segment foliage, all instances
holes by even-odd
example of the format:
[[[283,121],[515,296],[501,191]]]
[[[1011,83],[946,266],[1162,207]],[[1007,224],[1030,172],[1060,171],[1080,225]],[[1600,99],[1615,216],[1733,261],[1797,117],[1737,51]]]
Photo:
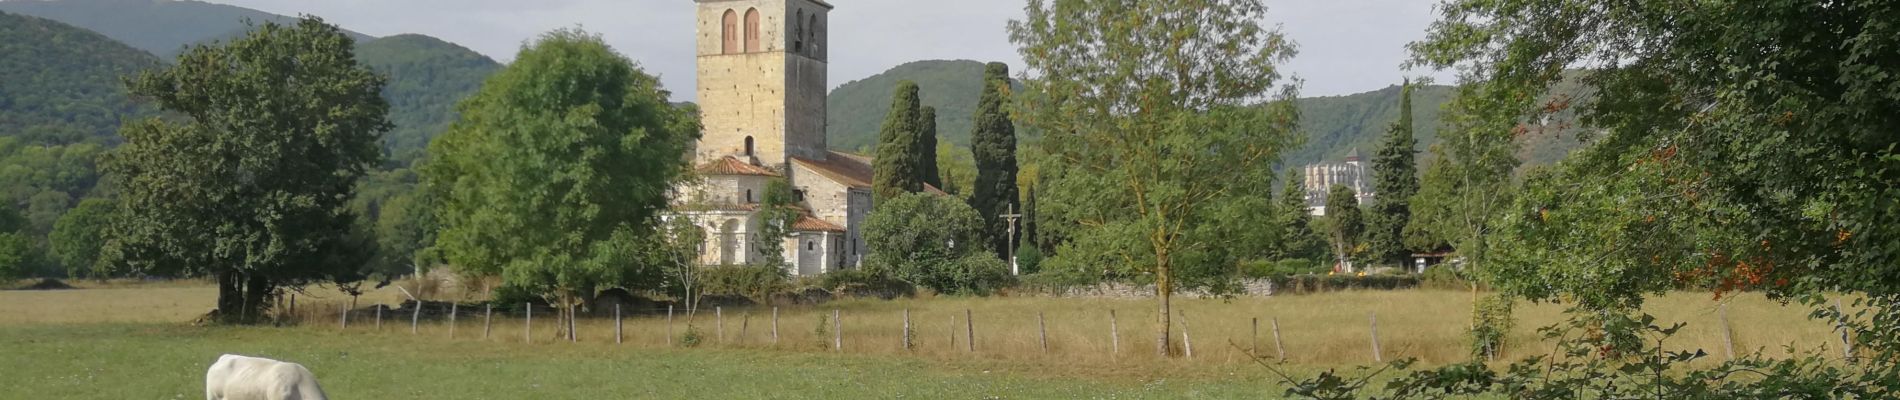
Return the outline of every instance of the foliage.
[[[682,155],[699,134],[697,119],[670,104],[657,80],[611,49],[597,36],[574,30],[556,30],[523,47],[513,63],[489,79],[480,91],[460,104],[461,119],[431,144],[431,156],[421,168],[424,188],[434,198],[433,214],[440,225],[434,246],[449,263],[471,275],[500,275],[505,285],[522,286],[564,305],[572,305],[602,287],[660,285],[659,267],[647,259],[659,247],[654,232],[668,192],[687,170]]]
[[[703,295],[723,295],[742,296],[757,302],[766,302],[772,294],[782,293],[790,288],[789,280],[782,268],[767,265],[723,265],[701,267],[698,279],[703,286]]]
[[[901,81],[915,82],[928,96],[920,99],[920,105],[937,108],[939,115],[939,142],[966,150],[972,143],[973,117],[979,104],[979,95],[983,88],[985,66],[983,62],[967,60],[926,60],[906,63],[869,77],[840,85],[826,97],[828,144],[835,149],[856,149],[874,146],[878,140],[879,128],[892,108],[889,96]]]
[[[1403,237],[1411,218],[1410,201],[1419,189],[1416,165],[1417,142],[1413,134],[1412,101],[1412,86],[1408,81],[1402,88],[1399,120],[1392,125],[1372,161],[1374,202],[1371,206],[1365,240],[1368,247],[1368,257],[1376,263],[1388,265],[1403,265],[1411,253]]]
[[[936,165],[943,181],[943,186],[938,188],[949,194],[968,199],[972,194],[974,183],[978,173],[973,157],[970,151],[946,142],[939,142],[935,152]]]
[[[664,289],[671,295],[684,300],[687,309],[695,310],[703,293],[700,282],[702,269],[698,264],[698,259],[701,253],[700,248],[706,244],[706,232],[694,224],[690,218],[668,218],[661,227],[664,240],[652,255],[651,263],[662,267],[665,274]]]
[[[764,257],[763,265],[781,268],[786,268],[790,266],[784,255],[784,243],[786,238],[793,233],[792,227],[804,213],[796,205],[793,190],[785,178],[772,178],[767,183],[764,189],[758,211],[760,226],[756,235],[752,236],[752,247]]]
[[[148,119],[130,122],[120,131],[127,141],[103,160],[104,169],[119,180],[121,213],[112,222],[104,257],[136,272],[165,275],[215,275],[220,283],[218,307],[228,319],[259,315],[278,286],[295,286],[332,276],[355,261],[338,259],[354,218],[345,206],[355,181],[379,160],[375,140],[388,127],[386,103],[379,97],[383,80],[351,58],[352,41],[337,28],[315,18],[305,18],[290,26],[267,23],[227,45],[194,47],[180,56],[174,67],[148,72],[129,82],[131,91],[187,119]]]
[[[919,124],[918,86],[914,83],[906,81],[899,83],[893,96],[891,110],[879,132],[879,139],[874,160],[874,204],[881,204],[901,194],[921,192],[924,184],[921,180],[923,155],[919,153],[922,132]]]
[[[1317,221],[1319,230],[1323,231],[1334,257],[1335,264],[1350,271],[1356,271],[1351,266],[1364,252],[1362,240],[1366,228],[1363,215],[1358,203],[1356,194],[1351,188],[1344,185],[1336,184],[1330,188],[1326,202],[1325,216]]]
[[[106,240],[106,227],[114,217],[117,206],[114,202],[104,199],[87,199],[60,217],[49,236],[49,254],[66,268],[68,277],[90,276],[97,278],[111,277],[116,274],[108,266],[98,262],[100,252]]]
[[[969,202],[985,222],[985,234],[995,254],[1003,258],[1015,244],[1009,234],[1009,223],[1000,215],[1024,212],[1019,203],[1017,180],[1018,167],[1016,158],[1017,144],[1014,125],[1008,115],[1010,83],[1007,64],[990,62],[986,67],[983,79],[983,87],[974,117],[975,123],[971,136],[971,146],[977,169],[977,175]]]
[[[1250,278],[1279,278],[1300,275],[1322,274],[1331,271],[1330,267],[1324,263],[1309,259],[1299,258],[1291,258],[1275,260],[1251,260],[1240,263],[1240,275]]]
[[[873,294],[884,297],[909,296],[915,292],[913,285],[907,282],[893,278],[889,274],[867,269],[857,268],[831,271],[820,276],[819,285],[824,289],[836,295],[847,296],[863,294]]]
[[[458,117],[454,107],[456,103],[477,92],[485,79],[500,69],[501,65],[485,56],[463,47],[431,37],[417,34],[403,34],[362,42],[354,51],[364,64],[390,77],[382,95],[390,104],[390,119],[395,127],[385,135],[384,147],[391,160],[400,165],[407,165],[421,156],[430,139],[446,130]]]
[[[120,82],[122,78],[160,65],[155,57],[93,32],[45,19],[0,12],[0,135],[20,137],[32,142],[51,144],[65,144],[97,139],[110,140],[120,121],[148,115],[150,111],[133,102]]]
[[[1505,346],[1510,331],[1515,324],[1515,320],[1512,314],[1515,300],[1507,295],[1493,294],[1480,298],[1474,306],[1470,333],[1472,352],[1476,358],[1494,359]]]
[[[1017,260],[1017,266],[1021,274],[1031,274],[1041,271],[1040,266],[1044,256],[1039,247],[1028,241],[1024,241],[1015,252]]]
[[[1465,290],[1473,288],[1472,282],[1458,272],[1456,268],[1450,265],[1441,264],[1428,267],[1420,275],[1421,287],[1429,289],[1452,290]]]
[[[14,279],[28,275],[34,256],[31,238],[21,232],[6,232],[0,234],[0,279]]]
[[[1028,2],[1025,19],[1009,23],[1010,36],[1024,57],[1031,79],[1016,101],[1015,120],[1043,132],[1040,144],[1049,159],[1040,164],[1039,178],[1049,198],[1040,213],[1087,229],[1065,229],[1069,239],[1049,264],[1078,268],[1105,268],[1122,278],[1152,279],[1158,291],[1157,352],[1167,355],[1172,347],[1169,299],[1177,283],[1210,284],[1230,276],[1235,260],[1256,244],[1228,241],[1239,231],[1270,226],[1259,221],[1271,198],[1274,163],[1294,138],[1297,115],[1291,101],[1298,93],[1294,87],[1278,87],[1281,75],[1276,65],[1291,57],[1294,49],[1281,33],[1260,25],[1267,8],[1258,0],[1155,1],[1126,4],[1036,0]],[[1249,107],[1247,103],[1266,97],[1275,98],[1266,108]]]
[[[878,205],[865,220],[864,233],[870,254],[866,260],[867,268],[913,284],[949,294],[982,294],[989,290],[994,278],[986,269],[989,265],[965,259],[973,255],[989,255],[989,250],[983,247],[982,222],[972,209],[957,198],[912,192],[898,196]],[[1005,264],[1001,269],[1006,277],[1008,268]]]
[[[918,163],[918,180],[924,184],[941,189],[944,185],[939,168],[940,162],[937,157],[939,145],[937,122],[938,118],[936,108],[928,106],[922,106],[918,111],[918,134],[913,153],[922,158]]]
[[[1270,258],[1287,259],[1317,259],[1326,252],[1326,242],[1324,237],[1316,230],[1307,206],[1304,188],[1303,174],[1297,170],[1289,170],[1286,175],[1278,201],[1273,211],[1277,219],[1273,224],[1280,228],[1276,230],[1258,230],[1269,232],[1278,231],[1278,237],[1260,239],[1278,243],[1265,255]]]

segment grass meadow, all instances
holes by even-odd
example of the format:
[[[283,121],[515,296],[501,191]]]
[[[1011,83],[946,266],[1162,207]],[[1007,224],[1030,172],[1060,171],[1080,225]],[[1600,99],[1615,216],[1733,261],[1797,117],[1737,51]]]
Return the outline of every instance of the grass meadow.
[[[772,340],[772,307],[705,309],[690,318],[681,309],[671,322],[658,310],[628,310],[617,345],[612,318],[584,319],[578,323],[579,343],[565,342],[550,312],[539,310],[531,326],[518,314],[498,310],[484,339],[482,310],[461,309],[452,332],[448,321],[424,319],[412,334],[406,310],[394,310],[378,329],[371,315],[353,314],[348,328],[340,327],[338,313],[345,299],[324,288],[300,296],[299,325],[282,327],[196,327],[185,323],[209,309],[216,291],[206,283],[78,284],[80,290],[0,291],[0,346],[10,354],[0,359],[0,393],[0,398],[195,398],[201,390],[202,370],[221,353],[240,353],[293,360],[310,366],[335,398],[404,398],[803,397],[1205,398],[1272,397],[1281,391],[1272,374],[1246,359],[1255,342],[1262,356],[1278,358],[1270,323],[1277,320],[1286,357],[1283,368],[1300,373],[1373,364],[1372,319],[1377,318],[1380,359],[1417,358],[1429,365],[1465,360],[1470,292],[1428,290],[1339,292],[1330,294],[1177,301],[1176,335],[1187,332],[1194,358],[1156,358],[1153,301],[1022,297],[843,300],[816,306],[779,308],[777,341]],[[1827,323],[1806,319],[1807,309],[1779,304],[1754,294],[1730,295],[1718,301],[1705,293],[1678,293],[1651,300],[1649,310],[1663,320],[1690,323],[1669,346],[1706,349],[1718,361],[1726,353],[1721,316],[1725,313],[1735,350],[1785,356],[1788,350],[1837,349],[1838,342]],[[1548,353],[1550,344],[1536,339],[1535,328],[1559,321],[1561,306],[1521,304],[1505,359]],[[402,297],[391,287],[363,296],[358,307]],[[913,349],[903,349],[904,313],[909,310]],[[970,351],[965,314],[974,318],[975,350]],[[681,342],[690,328],[701,341],[690,349]],[[832,348],[841,326],[843,350]],[[1115,311],[1115,336],[1111,336],[1109,310]]]

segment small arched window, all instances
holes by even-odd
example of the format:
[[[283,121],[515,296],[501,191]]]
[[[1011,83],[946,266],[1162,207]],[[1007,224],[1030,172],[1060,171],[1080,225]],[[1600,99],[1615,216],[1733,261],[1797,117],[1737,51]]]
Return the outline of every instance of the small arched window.
[[[744,44],[745,52],[751,53],[760,51],[760,16],[757,8],[747,10],[744,17]]]
[[[817,14],[815,13],[809,17],[805,32],[810,48],[809,54],[816,58],[821,57],[820,52],[820,43],[817,36],[821,30],[818,23]]]
[[[804,49],[804,44],[806,37],[806,30],[805,19],[803,11],[799,10],[793,20],[795,26],[792,37],[793,39],[793,51],[797,53],[803,53]]]
[[[807,249],[808,251],[813,250],[815,250],[815,242],[812,242],[808,241],[807,244]]]
[[[754,156],[754,138],[751,136],[746,136],[744,139],[744,154],[748,157]]]
[[[749,204],[753,202],[753,191],[750,189],[745,189],[745,202]]]
[[[722,20],[721,41],[721,54],[731,54],[737,52],[739,48],[738,14],[733,10],[725,10]]]

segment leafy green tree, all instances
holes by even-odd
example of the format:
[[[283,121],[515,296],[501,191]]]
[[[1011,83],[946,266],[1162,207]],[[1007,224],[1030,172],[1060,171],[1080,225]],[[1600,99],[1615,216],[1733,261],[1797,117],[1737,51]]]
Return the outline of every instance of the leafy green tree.
[[[1382,145],[1372,160],[1374,200],[1372,204],[1365,238],[1371,260],[1382,264],[1403,266],[1411,253],[1405,241],[1405,234],[1412,215],[1410,206],[1411,198],[1420,190],[1416,166],[1417,141],[1413,136],[1412,99],[1413,86],[1408,80],[1401,88],[1399,119],[1389,128]]]
[[[989,63],[986,67],[982,92],[974,118],[975,122],[971,136],[972,151],[977,163],[978,174],[970,202],[986,222],[985,232],[994,253],[1001,257],[1007,257],[1008,249],[1014,246],[1008,234],[1008,222],[1000,216],[1013,210],[1020,212],[1017,181],[1018,166],[1016,158],[1017,146],[1013,123],[1007,114],[1008,105],[1007,92],[1010,87],[1007,63]]]
[[[896,88],[891,109],[880,131],[874,162],[874,204],[878,204],[903,193],[921,192],[923,183],[919,178],[923,172],[919,167],[922,156],[917,153],[921,130],[918,124],[920,118],[918,86],[914,83],[904,80]]]
[[[999,279],[1007,280],[1007,266],[988,253],[981,230],[982,225],[974,210],[956,198],[922,193],[913,193],[898,196],[877,207],[867,218],[864,227],[870,254],[866,264],[878,272],[947,294],[983,294],[998,286]],[[982,257],[998,263],[987,264],[970,257]]]
[[[937,113],[935,107],[924,106],[919,109],[917,125],[919,129],[917,148],[914,153],[923,157],[919,164],[919,180],[925,184],[941,189],[944,185],[939,166],[938,152],[939,144],[937,126]]]
[[[18,278],[26,275],[29,271],[32,260],[32,242],[30,237],[22,232],[26,222],[16,209],[6,206],[0,206],[0,281]]]
[[[943,180],[943,186],[939,188],[947,193],[963,198],[969,198],[977,173],[974,160],[970,151],[966,149],[947,142],[939,142],[936,152],[936,164]]]
[[[353,217],[346,207],[356,180],[379,161],[378,136],[389,128],[386,104],[380,96],[384,80],[352,59],[353,40],[336,27],[310,16],[290,26],[267,23],[229,43],[190,48],[169,68],[146,72],[128,83],[133,93],[185,118],[132,120],[121,131],[127,142],[109,154],[102,164],[118,180],[121,213],[113,220],[105,257],[136,272],[166,275],[212,275],[219,281],[218,311],[228,320],[259,317],[278,287],[295,286],[330,277],[346,267],[329,258],[349,234]]]
[[[1177,284],[1202,279],[1201,285],[1229,280],[1246,244],[1229,241],[1241,231],[1269,226],[1260,210],[1269,207],[1274,163],[1295,137],[1297,115],[1291,101],[1298,89],[1275,85],[1282,79],[1277,64],[1293,56],[1293,45],[1280,33],[1262,26],[1267,7],[1259,0],[1169,0],[1130,2],[1029,1],[1025,19],[1009,23],[1012,41],[1018,45],[1033,78],[1016,100],[1016,120],[1042,133],[1040,145],[1048,158],[1038,173],[1048,196],[1040,212],[1083,228],[1063,230],[1069,240],[1046,264],[1059,264],[1072,271],[1108,271],[1117,277],[1153,280],[1157,296],[1157,352],[1171,354],[1171,298]],[[1274,99],[1262,107],[1253,106],[1265,97]]]
[[[763,265],[784,270],[790,265],[784,254],[785,239],[793,233],[792,227],[803,214],[795,202],[793,190],[785,178],[774,178],[768,181],[763,193],[759,210],[760,226],[757,234],[752,236],[753,243],[752,247],[765,257]]]
[[[682,155],[698,136],[699,124],[692,114],[670,104],[657,79],[639,70],[632,61],[610,49],[598,36],[575,30],[556,30],[523,47],[513,63],[489,79],[479,92],[459,105],[461,119],[431,143],[430,156],[422,167],[424,189],[433,197],[433,213],[439,225],[434,245],[447,262],[469,274],[501,276],[504,284],[540,296],[569,309],[600,288],[633,284],[660,286],[660,266],[639,262],[649,250],[669,191],[688,169]]]
[[[112,271],[98,262],[100,251],[106,240],[106,228],[112,219],[117,207],[115,203],[106,199],[87,199],[60,217],[48,238],[50,254],[67,270],[67,276],[75,278],[86,276],[104,278],[113,275]]]
[[[1356,193],[1348,186],[1335,184],[1330,189],[1326,201],[1325,214],[1320,223],[1336,264],[1349,271],[1355,270],[1354,261],[1363,253],[1362,240],[1365,233],[1365,223],[1363,214],[1358,203]]]
[[[1325,251],[1326,243],[1319,233],[1314,230],[1311,215],[1308,210],[1304,188],[1303,175],[1297,170],[1289,170],[1275,211],[1279,218],[1278,224],[1281,236],[1272,256],[1281,260],[1292,259],[1316,259]]]

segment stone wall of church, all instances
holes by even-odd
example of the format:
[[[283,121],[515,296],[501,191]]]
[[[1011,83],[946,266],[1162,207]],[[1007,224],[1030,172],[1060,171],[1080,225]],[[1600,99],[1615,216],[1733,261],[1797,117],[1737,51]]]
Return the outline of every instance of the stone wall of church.
[[[769,177],[744,175],[746,176],[713,176],[703,177],[701,181],[689,186],[685,192],[685,200],[703,202],[707,205],[751,204],[761,202]]]
[[[792,183],[795,189],[804,193],[805,206],[811,211],[814,217],[836,224],[848,226],[848,197],[849,187],[831,180],[803,164],[793,163],[789,170]]]
[[[754,155],[766,166],[784,165],[787,154],[811,158],[823,158],[825,149],[825,105],[827,68],[823,58],[827,9],[809,1],[797,0],[726,0],[699,2],[696,44],[698,57],[698,103],[702,111],[703,135],[696,148],[695,162],[705,162],[725,155],[744,154],[747,137],[752,138]],[[819,27],[816,42],[800,52],[789,51],[793,27],[789,28],[790,20],[801,13],[806,16],[806,25],[815,18]],[[736,52],[723,52],[724,16],[728,10],[738,14],[740,43]],[[759,12],[759,48],[752,52],[744,52],[744,16],[750,9]]]

